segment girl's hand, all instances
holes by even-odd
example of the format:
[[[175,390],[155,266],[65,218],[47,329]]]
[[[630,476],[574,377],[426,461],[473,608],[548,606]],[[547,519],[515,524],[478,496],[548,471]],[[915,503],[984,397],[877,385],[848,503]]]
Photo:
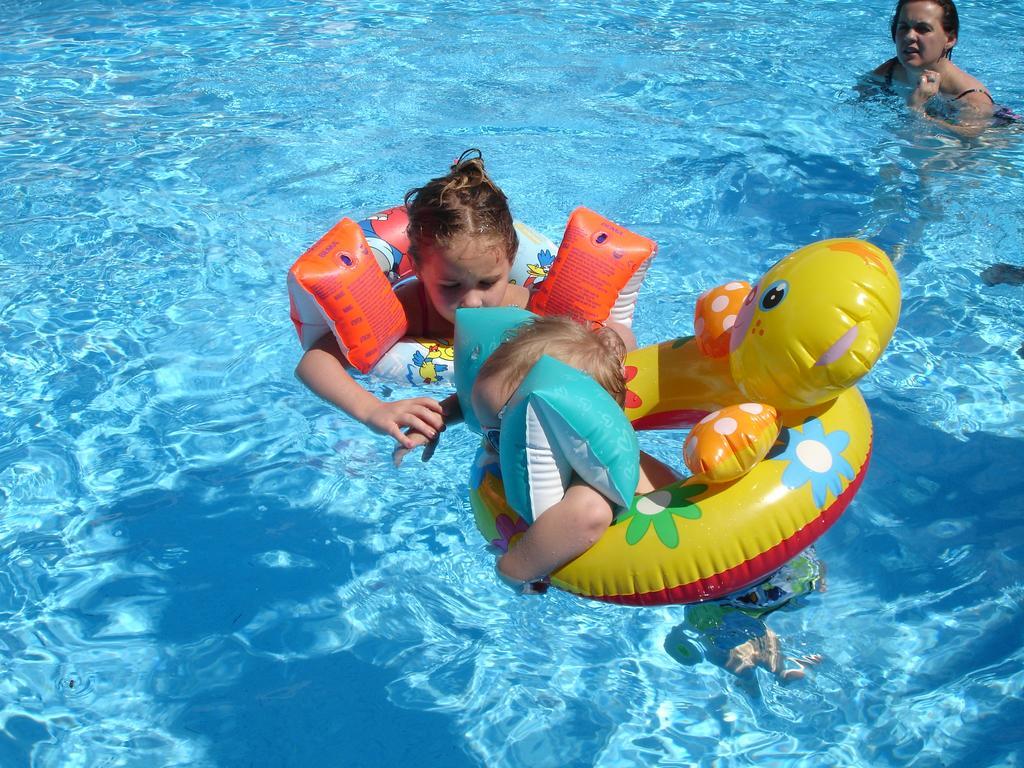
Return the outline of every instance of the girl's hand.
[[[394,451],[392,455],[393,462],[396,467],[400,466],[401,462],[410,451],[420,446],[425,446],[422,456],[422,461],[429,461],[437,447],[441,433],[450,425],[460,423],[463,419],[461,408],[457,396],[453,394],[440,401],[442,423],[432,437],[428,434],[414,428],[407,429],[405,436],[411,444],[401,444]]]
[[[369,414],[364,423],[376,432],[392,436],[403,448],[412,448],[419,444],[413,440],[412,434],[420,433],[428,440],[433,440],[443,428],[442,404],[426,396],[390,402],[382,402]],[[403,434],[402,428],[409,428],[410,434]]]
[[[923,109],[925,103],[939,92],[941,84],[941,74],[933,70],[924,70],[920,76],[914,91],[911,94],[908,100],[908,105],[915,109]]]

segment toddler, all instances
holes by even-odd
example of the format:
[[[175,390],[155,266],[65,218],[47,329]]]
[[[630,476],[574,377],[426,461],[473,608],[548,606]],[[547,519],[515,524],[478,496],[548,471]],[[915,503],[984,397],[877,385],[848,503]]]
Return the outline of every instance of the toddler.
[[[489,444],[496,452],[504,408],[530,370],[544,354],[591,375],[622,407],[625,400],[626,388],[623,362],[627,348],[616,330],[602,326],[595,330],[567,317],[538,317],[523,325],[490,355],[479,371],[471,395],[473,409]],[[498,575],[511,587],[526,594],[537,592],[537,583],[559,567],[580,555],[596,542],[613,521],[612,503],[587,483],[574,476],[562,499],[540,515],[511,549],[497,560]],[[638,493],[644,493],[678,479],[671,469],[641,451]]]

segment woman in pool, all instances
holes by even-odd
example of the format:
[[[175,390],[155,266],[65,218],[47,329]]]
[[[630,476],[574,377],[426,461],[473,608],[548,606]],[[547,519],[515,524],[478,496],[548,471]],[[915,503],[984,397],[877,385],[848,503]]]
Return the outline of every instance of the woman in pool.
[[[959,29],[958,13],[953,0],[898,0],[891,22],[891,33],[897,55],[876,68],[870,75],[871,79],[904,96],[908,105],[919,113],[945,120],[954,120],[961,125],[983,125],[993,117],[1015,119],[1010,111],[996,106],[990,92],[979,80],[952,63],[951,56],[958,39]]]

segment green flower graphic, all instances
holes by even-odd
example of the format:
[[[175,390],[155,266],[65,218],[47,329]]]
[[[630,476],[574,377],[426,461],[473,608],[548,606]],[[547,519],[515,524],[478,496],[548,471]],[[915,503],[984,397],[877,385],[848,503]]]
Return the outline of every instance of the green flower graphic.
[[[679,536],[673,516],[696,520],[702,516],[698,505],[688,499],[702,493],[707,489],[707,485],[695,484],[677,486],[658,490],[640,497],[635,500],[627,516],[629,520],[626,535],[626,543],[631,546],[638,544],[644,537],[652,525],[661,543],[667,548],[674,549],[679,545]]]

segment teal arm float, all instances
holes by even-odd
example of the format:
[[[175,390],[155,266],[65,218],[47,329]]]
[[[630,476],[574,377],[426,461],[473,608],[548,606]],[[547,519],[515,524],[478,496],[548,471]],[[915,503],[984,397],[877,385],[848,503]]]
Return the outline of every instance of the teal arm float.
[[[535,315],[527,310],[511,307],[495,307],[491,308],[461,308],[456,311],[454,343],[455,381],[456,391],[466,425],[478,435],[482,430],[471,405],[471,392],[480,369],[486,360],[502,342],[511,336],[513,331]]]
[[[530,522],[562,498],[574,474],[603,495],[617,508],[628,507],[636,490],[639,478],[639,447],[635,433],[619,405],[591,376],[553,358],[544,355],[534,366],[512,397],[502,423],[500,443],[500,466],[509,505]]]

